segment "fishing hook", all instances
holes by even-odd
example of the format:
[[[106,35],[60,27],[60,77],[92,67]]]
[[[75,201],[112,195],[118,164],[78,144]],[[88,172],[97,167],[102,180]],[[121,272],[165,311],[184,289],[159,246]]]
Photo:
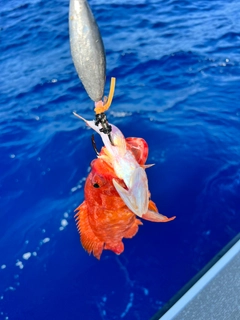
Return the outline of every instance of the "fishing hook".
[[[99,155],[99,153],[97,149],[96,143],[94,138],[94,134],[92,134],[91,139],[92,144],[93,148],[97,155],[98,157]]]

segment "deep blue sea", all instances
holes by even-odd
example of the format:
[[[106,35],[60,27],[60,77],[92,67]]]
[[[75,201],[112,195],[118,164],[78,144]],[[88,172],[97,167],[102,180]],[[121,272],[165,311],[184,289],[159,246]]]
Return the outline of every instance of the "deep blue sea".
[[[110,76],[116,77],[117,81],[113,104],[108,112],[109,121],[119,127],[126,137],[136,136],[145,138],[150,146],[148,163],[156,163],[147,171],[152,198],[163,215],[178,217],[173,222],[161,224],[144,221],[137,235],[132,240],[125,240],[125,252],[119,256],[105,250],[100,261],[87,254],[81,246],[74,218],[74,210],[83,200],[84,182],[95,154],[91,145],[91,131],[86,129],[85,124],[71,114],[74,110],[91,121],[94,107],[82,86],[72,63],[69,45],[68,22],[68,1],[18,0],[0,1],[0,250],[0,319],[19,320],[65,319],[102,320],[115,319],[136,320],[149,319],[157,311],[217,253],[240,231],[240,0],[89,0],[103,37],[107,59],[107,82],[105,95],[109,92]]]

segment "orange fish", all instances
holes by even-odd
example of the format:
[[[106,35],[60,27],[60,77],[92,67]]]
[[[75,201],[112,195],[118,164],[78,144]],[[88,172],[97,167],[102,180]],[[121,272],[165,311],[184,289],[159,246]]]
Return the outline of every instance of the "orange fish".
[[[110,162],[108,160],[109,153],[106,147],[103,147],[97,159],[93,160],[91,164],[91,171],[86,180],[84,191],[85,200],[77,209],[76,219],[82,245],[89,254],[93,253],[96,258],[100,259],[103,250],[110,250],[120,255],[124,250],[123,238],[132,238],[138,231],[138,226],[143,224],[133,211],[129,209],[117,190],[115,185],[124,190],[129,190],[124,180],[119,178]],[[148,155],[148,146],[145,140],[140,138],[125,138],[127,151],[134,157],[139,166],[144,168]],[[150,200],[148,203],[148,211],[141,214],[141,218],[151,221],[158,222],[167,222],[175,219],[175,217],[169,218],[158,213],[158,210],[154,202]]]

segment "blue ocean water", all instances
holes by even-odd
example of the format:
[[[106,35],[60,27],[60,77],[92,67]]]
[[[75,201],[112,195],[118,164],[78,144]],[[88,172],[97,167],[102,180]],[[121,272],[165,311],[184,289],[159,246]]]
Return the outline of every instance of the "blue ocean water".
[[[78,79],[70,56],[68,29],[68,1],[19,0],[1,1],[0,42],[0,131],[0,319],[18,320],[63,319],[148,319],[158,310],[219,251],[239,232],[240,228],[240,33],[240,2],[236,0],[181,0],[107,0],[89,0],[103,36],[107,57],[107,95],[111,75],[118,79],[113,103],[108,113],[109,121],[119,127],[126,136],[138,136],[146,139],[150,147],[148,163],[157,164],[148,170],[149,184],[152,197],[163,215],[178,217],[174,222],[159,224],[145,221],[135,238],[125,241],[125,251],[120,257],[109,251],[104,252],[100,261],[87,254],[81,246],[74,219],[74,210],[83,200],[83,190],[90,163],[95,156],[91,146],[91,132],[71,114],[74,110],[88,119],[93,119],[93,106]]]

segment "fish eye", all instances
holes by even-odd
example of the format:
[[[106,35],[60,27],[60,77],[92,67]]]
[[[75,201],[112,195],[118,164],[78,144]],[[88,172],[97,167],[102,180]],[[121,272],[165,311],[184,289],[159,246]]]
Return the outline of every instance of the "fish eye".
[[[98,183],[94,183],[93,186],[95,188],[99,188],[100,187]]]
[[[94,174],[92,177],[91,182],[93,187],[96,188],[100,188],[106,184],[106,180],[103,176],[98,174]]]

